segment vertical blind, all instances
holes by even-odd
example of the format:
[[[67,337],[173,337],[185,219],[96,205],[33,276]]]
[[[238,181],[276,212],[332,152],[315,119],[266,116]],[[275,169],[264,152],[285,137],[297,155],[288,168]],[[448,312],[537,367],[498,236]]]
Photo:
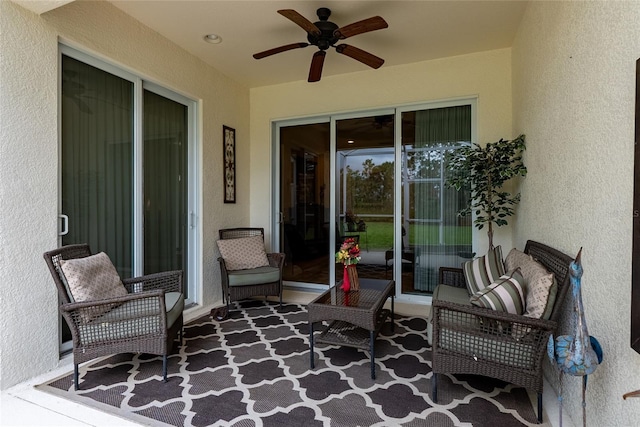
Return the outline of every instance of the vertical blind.
[[[62,152],[62,210],[69,218],[69,233],[63,236],[63,244],[87,242],[94,252],[103,251],[108,254],[120,274],[128,278],[132,270],[133,172],[133,83],[64,55],[62,59],[62,89],[61,112]]]
[[[142,198],[144,209],[144,274],[181,268],[186,270],[188,213],[187,203],[188,185],[188,106],[144,89],[143,100],[143,194],[134,194],[134,83],[63,54],[61,122],[62,126],[62,212],[69,217],[69,232],[62,239],[63,244],[88,243],[93,252],[105,251],[122,277],[131,277],[133,273],[134,223],[134,197]]]
[[[186,266],[187,248],[187,161],[187,107],[181,104],[149,91],[145,89],[144,94],[144,253],[144,270],[145,274],[169,270],[182,270]]]

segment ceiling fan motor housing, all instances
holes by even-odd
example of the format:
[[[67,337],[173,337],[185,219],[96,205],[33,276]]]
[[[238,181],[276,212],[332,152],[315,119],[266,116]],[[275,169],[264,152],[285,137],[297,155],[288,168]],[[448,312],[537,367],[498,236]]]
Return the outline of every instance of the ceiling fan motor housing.
[[[339,27],[334,23],[327,20],[331,14],[330,8],[319,8],[317,11],[318,18],[321,19],[313,24],[321,31],[320,35],[314,35],[308,32],[307,39],[311,45],[315,45],[322,50],[326,50],[337,42],[340,39],[333,34]]]

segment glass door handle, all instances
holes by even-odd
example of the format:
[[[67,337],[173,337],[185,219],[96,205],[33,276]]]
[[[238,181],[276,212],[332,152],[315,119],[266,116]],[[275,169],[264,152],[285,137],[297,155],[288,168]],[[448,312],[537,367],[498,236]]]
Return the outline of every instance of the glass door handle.
[[[69,220],[68,216],[63,214],[59,214],[58,217],[62,220],[61,223],[61,228],[59,231],[58,235],[61,236],[68,234],[68,224]]]

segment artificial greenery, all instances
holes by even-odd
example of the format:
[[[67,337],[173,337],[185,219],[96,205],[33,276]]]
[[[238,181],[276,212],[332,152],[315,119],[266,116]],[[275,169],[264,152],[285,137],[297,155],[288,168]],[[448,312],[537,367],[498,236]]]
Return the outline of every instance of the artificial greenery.
[[[503,189],[503,185],[512,178],[519,176],[526,177],[527,170],[523,163],[522,156],[525,149],[525,135],[521,135],[512,140],[501,139],[497,142],[489,143],[482,147],[478,144],[466,145],[448,153],[446,163],[449,174],[447,178],[447,185],[457,190],[466,189],[470,191],[469,205],[458,213],[462,216],[475,212],[476,217],[474,223],[478,229],[483,229],[486,223],[488,227],[489,248],[493,249],[493,224],[499,227],[507,224],[506,218],[514,214],[514,206],[520,202],[520,193],[513,195]]]

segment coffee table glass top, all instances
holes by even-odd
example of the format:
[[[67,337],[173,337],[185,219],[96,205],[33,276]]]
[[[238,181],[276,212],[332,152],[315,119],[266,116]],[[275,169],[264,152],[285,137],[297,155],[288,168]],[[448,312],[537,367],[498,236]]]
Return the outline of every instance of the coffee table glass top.
[[[380,303],[380,294],[388,294],[393,290],[394,284],[394,280],[387,280],[359,278],[360,290],[346,293],[341,289],[339,284],[331,288],[314,300],[309,304],[329,305],[336,306],[348,306],[356,309],[358,308],[368,310],[373,306]]]

